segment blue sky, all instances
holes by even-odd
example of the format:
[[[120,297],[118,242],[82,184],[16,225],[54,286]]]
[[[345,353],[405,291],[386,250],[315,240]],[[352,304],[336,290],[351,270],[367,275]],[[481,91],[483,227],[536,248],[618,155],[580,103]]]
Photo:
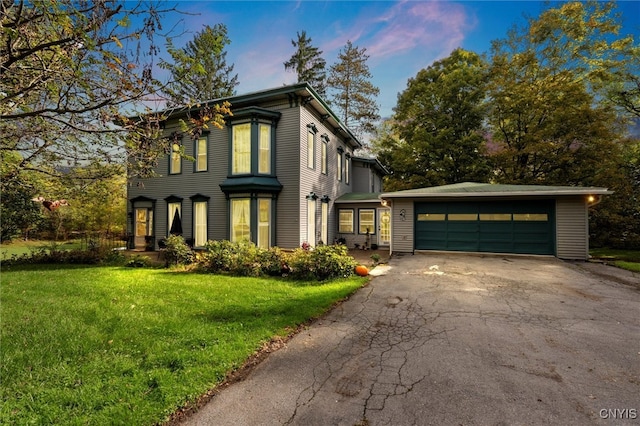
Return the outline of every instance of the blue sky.
[[[184,34],[174,38],[175,46],[181,46],[205,25],[226,24],[231,42],[227,47],[227,64],[234,64],[234,72],[238,74],[237,94],[241,94],[294,83],[297,75],[285,71],[283,63],[289,59],[295,50],[291,43],[298,31],[305,30],[315,46],[322,50],[327,67],[336,62],[337,55],[349,39],[357,47],[367,49],[373,84],[380,88],[378,100],[381,116],[386,117],[391,115],[399,93],[406,88],[407,80],[438,59],[445,57],[455,48],[460,47],[480,53],[489,52],[491,40],[505,37],[508,29],[526,22],[525,15],[536,16],[546,7],[539,1],[433,1],[419,0],[397,1],[204,1],[175,1],[177,9],[188,14],[171,17],[164,25],[165,31],[173,27],[173,34]],[[640,40],[640,1],[618,1],[618,10],[623,16],[623,34],[632,33]]]

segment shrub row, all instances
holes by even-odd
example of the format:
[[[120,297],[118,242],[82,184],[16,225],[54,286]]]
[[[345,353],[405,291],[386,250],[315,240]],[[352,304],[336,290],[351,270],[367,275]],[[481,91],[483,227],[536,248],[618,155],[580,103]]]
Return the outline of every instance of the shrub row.
[[[286,276],[293,279],[306,280],[325,280],[353,275],[356,262],[348,253],[347,247],[342,245],[326,246],[319,246],[313,249],[306,249],[300,248],[287,253],[276,246],[268,249],[260,248],[250,241],[232,242],[226,240],[218,241],[208,241],[196,259],[191,250],[181,237],[169,237],[166,242],[165,257],[168,264],[188,264],[195,260],[199,268],[209,273],[226,273],[237,276]]]
[[[42,264],[124,264],[125,258],[121,253],[105,248],[93,247],[85,250],[81,249],[77,249],[69,250],[59,249],[54,245],[49,247],[42,247],[20,255],[14,255],[2,259],[2,267],[7,267],[15,265]]]
[[[210,273],[224,273],[237,276],[286,276],[292,279],[310,281],[316,280],[321,281],[351,276],[357,264],[344,245],[319,246],[315,248],[299,248],[288,252],[276,247],[265,249],[257,246],[251,242],[209,241],[205,244],[204,249],[196,254],[181,236],[170,236],[165,241],[164,257],[167,265],[190,265],[195,263],[197,268]],[[146,257],[140,255],[127,259],[119,252],[98,247],[91,247],[87,250],[59,250],[55,246],[38,249],[23,255],[2,259],[2,267],[20,264],[37,264],[50,263],[73,264],[121,264],[134,267],[147,266],[148,262]]]

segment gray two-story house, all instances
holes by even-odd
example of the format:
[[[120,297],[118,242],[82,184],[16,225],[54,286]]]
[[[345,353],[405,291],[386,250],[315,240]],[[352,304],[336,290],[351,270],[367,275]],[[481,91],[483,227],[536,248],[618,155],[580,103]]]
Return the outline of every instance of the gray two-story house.
[[[306,82],[212,101],[213,104],[230,101],[233,115],[227,117],[225,129],[211,129],[196,139],[184,134],[182,142],[186,156],[193,157],[195,161],[188,160],[178,153],[173,153],[160,161],[156,177],[131,181],[128,190],[128,228],[131,248],[157,249],[160,241],[172,233],[182,234],[195,248],[203,246],[207,240],[250,240],[262,247],[296,248],[302,245],[330,244],[349,237],[349,241],[370,239],[378,233],[381,203],[377,196],[382,190],[382,177],[386,171],[376,160],[355,157],[353,152],[362,146],[356,136],[344,126],[324,100]],[[338,211],[335,202],[347,194],[357,193],[371,201],[360,210],[350,206],[350,215]],[[185,117],[186,111],[171,112],[163,129],[167,134],[179,130],[179,120]],[[384,237],[390,241],[388,228]]]

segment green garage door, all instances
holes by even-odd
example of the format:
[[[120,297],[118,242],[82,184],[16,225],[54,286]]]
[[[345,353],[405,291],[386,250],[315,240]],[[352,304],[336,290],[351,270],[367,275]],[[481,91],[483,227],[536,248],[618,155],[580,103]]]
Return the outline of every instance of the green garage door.
[[[553,255],[555,251],[554,228],[555,200],[538,200],[533,201],[453,202],[416,202],[415,207],[415,248],[419,250],[436,250]]]

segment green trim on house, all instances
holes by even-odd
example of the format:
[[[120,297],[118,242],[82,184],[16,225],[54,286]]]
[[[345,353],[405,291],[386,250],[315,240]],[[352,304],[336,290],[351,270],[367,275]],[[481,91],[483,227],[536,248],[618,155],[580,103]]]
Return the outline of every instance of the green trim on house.
[[[242,192],[257,193],[257,192],[278,193],[282,190],[283,186],[276,177],[258,176],[245,176],[241,177],[229,177],[222,183],[220,185],[221,190],[226,194]]]

